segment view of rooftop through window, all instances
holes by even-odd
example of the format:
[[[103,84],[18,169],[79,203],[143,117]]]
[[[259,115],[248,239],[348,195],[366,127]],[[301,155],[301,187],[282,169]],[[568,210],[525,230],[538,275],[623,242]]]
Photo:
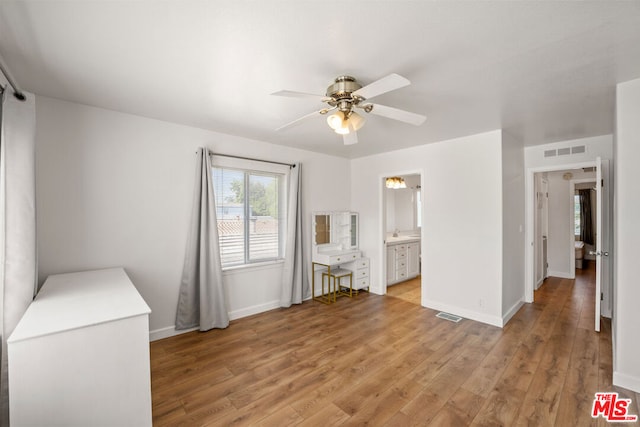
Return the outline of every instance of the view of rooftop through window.
[[[213,173],[217,220],[221,251],[221,258],[223,267],[281,258],[279,233],[280,211],[280,183],[283,175],[222,168],[214,168]]]

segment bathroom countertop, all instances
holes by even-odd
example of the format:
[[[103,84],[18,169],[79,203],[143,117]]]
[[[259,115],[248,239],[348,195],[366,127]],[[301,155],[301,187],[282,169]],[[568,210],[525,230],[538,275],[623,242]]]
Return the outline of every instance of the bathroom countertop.
[[[387,237],[386,242],[387,244],[404,243],[412,242],[421,240],[421,237],[418,235],[399,235],[401,236],[393,237]]]

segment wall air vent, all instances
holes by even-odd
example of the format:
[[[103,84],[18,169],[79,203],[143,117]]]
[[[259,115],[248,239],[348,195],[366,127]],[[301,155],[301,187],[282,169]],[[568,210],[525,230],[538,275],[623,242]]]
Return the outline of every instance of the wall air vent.
[[[571,154],[575,154],[584,153],[586,152],[586,148],[583,144],[582,146],[577,146],[571,147]]]
[[[581,145],[579,146],[568,147],[560,148],[556,149],[544,150],[544,158],[548,158],[552,157],[569,155],[586,153],[586,145]]]

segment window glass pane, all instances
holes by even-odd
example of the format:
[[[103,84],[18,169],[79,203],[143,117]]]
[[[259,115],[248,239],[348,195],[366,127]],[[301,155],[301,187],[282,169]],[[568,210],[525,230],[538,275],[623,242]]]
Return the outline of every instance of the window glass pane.
[[[279,177],[275,175],[259,174],[253,173],[249,175],[249,201],[251,214],[249,220],[249,259],[252,261],[270,259],[275,259],[279,257]]]
[[[574,234],[576,235],[580,235],[581,226],[580,221],[580,199],[579,195],[574,195]]]
[[[217,222],[220,242],[222,266],[241,264],[245,262],[245,230],[244,226],[245,210],[244,196],[245,176],[243,171],[214,168],[214,174],[213,178],[216,203]]]

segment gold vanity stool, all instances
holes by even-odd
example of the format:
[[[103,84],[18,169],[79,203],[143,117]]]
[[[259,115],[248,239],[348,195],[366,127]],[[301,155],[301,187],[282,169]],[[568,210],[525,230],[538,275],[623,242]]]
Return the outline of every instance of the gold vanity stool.
[[[351,297],[355,294],[357,294],[357,289],[354,293],[353,286],[353,271],[341,268],[331,270],[329,274],[329,272],[322,272],[322,282],[324,288],[324,281],[326,276],[328,283],[329,292],[331,292],[332,279],[333,281],[333,298],[332,302],[335,302],[338,295],[343,295]],[[342,284],[342,279],[349,277],[349,285],[347,290],[347,286]]]

